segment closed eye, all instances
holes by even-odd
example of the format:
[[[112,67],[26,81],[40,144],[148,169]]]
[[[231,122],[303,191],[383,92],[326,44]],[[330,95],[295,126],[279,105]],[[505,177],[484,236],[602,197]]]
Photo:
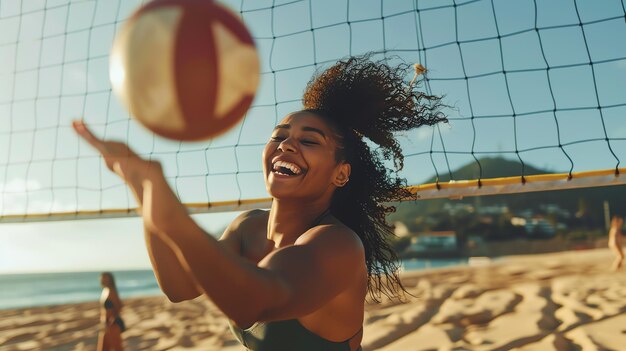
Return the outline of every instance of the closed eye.
[[[285,138],[280,136],[272,136],[270,139],[271,142],[279,142],[285,140]]]
[[[302,140],[301,143],[305,145],[319,145],[319,143],[315,141],[311,140]]]

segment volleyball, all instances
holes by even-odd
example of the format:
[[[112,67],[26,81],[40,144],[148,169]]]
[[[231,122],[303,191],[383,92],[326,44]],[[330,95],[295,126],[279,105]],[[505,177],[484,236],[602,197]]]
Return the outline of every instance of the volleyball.
[[[197,141],[214,137],[226,131],[240,121],[252,103],[260,77],[260,66],[257,51],[252,38],[240,17],[224,6],[210,0],[155,0],[139,8],[127,21],[115,37],[110,57],[109,72],[113,90],[131,114],[142,124],[153,132],[166,138],[184,141]]]

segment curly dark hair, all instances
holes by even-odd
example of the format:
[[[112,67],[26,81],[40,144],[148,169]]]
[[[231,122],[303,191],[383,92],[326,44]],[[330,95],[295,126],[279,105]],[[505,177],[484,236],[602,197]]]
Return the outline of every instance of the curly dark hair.
[[[441,111],[441,98],[417,91],[416,86],[409,86],[404,79],[411,67],[405,63],[391,68],[385,60],[374,62],[369,54],[340,61],[312,78],[307,85],[303,98],[304,111],[314,113],[329,123],[338,136],[337,162],[344,161],[351,164],[350,182],[334,192],[330,210],[332,214],[359,235],[364,246],[368,276],[368,291],[373,301],[379,301],[381,293],[391,298],[405,290],[398,275],[399,260],[389,241],[394,235],[392,226],[386,223],[386,215],[396,209],[387,203],[409,198],[411,193],[406,189],[406,180],[397,175],[403,166],[404,159],[401,148],[393,132],[405,131],[424,125],[430,125],[447,120]],[[392,160],[395,170],[385,167],[384,160]],[[371,144],[378,145],[373,150]]]

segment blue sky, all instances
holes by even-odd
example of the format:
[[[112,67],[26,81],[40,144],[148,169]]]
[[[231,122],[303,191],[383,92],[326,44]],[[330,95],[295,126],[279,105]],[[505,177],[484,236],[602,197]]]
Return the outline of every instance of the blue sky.
[[[130,117],[110,90],[108,78],[108,55],[113,37],[123,21],[142,1],[84,0],[26,0],[0,3],[0,215],[10,214],[134,207],[134,202],[123,184],[105,169],[94,151],[79,141],[70,128],[70,120],[83,116],[99,135],[124,140],[140,153],[161,160],[171,184],[186,203],[265,197],[260,160],[261,149],[277,119],[298,108],[304,86],[315,70],[349,55],[383,50],[407,63],[419,62],[428,68],[428,80],[420,89],[445,96],[450,124],[423,128],[399,136],[407,156],[404,173],[410,184],[419,184],[438,172],[443,173],[472,161],[472,150],[478,157],[498,154],[516,160],[516,148],[524,162],[556,172],[566,172],[571,167],[565,153],[573,159],[574,171],[615,168],[616,162],[604,138],[611,138],[610,146],[619,159],[626,160],[626,127],[626,60],[624,3],[618,0],[457,1],[454,8],[448,0],[387,0],[382,3],[373,0],[229,1],[224,2],[241,14],[256,40],[263,71],[256,99],[244,121],[222,137],[203,143],[177,143],[153,136]],[[53,223],[0,224],[0,272],[78,270],[148,267],[139,219],[57,222]],[[223,228],[235,213],[197,216],[211,233]]]

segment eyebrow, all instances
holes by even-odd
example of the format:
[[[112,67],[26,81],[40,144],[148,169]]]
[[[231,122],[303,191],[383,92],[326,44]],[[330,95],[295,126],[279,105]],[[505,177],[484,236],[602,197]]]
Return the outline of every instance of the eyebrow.
[[[303,131],[314,132],[320,134],[325,140],[326,138],[326,137],[325,133],[321,130],[317,128],[305,126],[301,128]],[[273,129],[287,129],[287,130],[291,128],[291,125],[289,124],[279,124]]]

